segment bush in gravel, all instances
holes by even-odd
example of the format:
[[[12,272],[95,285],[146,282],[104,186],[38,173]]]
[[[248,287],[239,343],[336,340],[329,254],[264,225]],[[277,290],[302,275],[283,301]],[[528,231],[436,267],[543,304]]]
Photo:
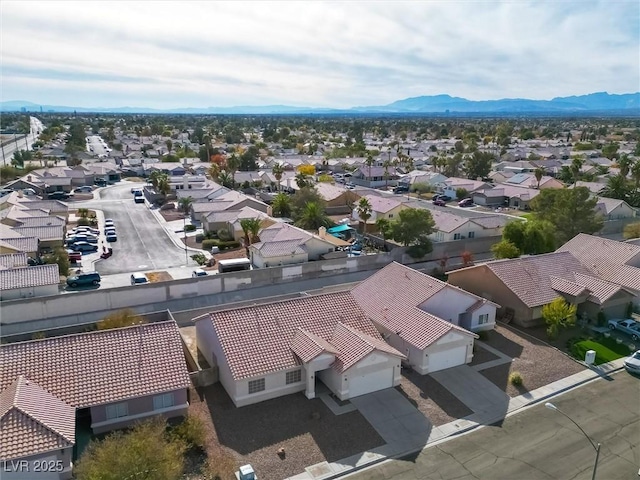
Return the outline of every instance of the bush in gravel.
[[[191,232],[196,230],[197,228],[196,226],[191,224],[187,224],[186,226],[185,224],[184,231],[187,232]]]
[[[206,264],[208,260],[207,261],[207,257],[203,254],[201,253],[197,253],[193,255],[191,255],[191,257],[197,264],[201,266]]]
[[[202,242],[202,249],[209,251],[213,246],[217,246],[222,251],[228,249],[238,248],[240,245],[240,243],[236,241],[224,241],[213,239],[209,239]]]
[[[206,441],[206,432],[205,427],[201,419],[192,415],[187,415],[182,422],[170,429],[171,438],[183,441],[188,448],[204,448]]]
[[[523,379],[522,375],[518,372],[511,372],[509,376],[509,382],[513,385],[517,387],[522,386],[523,384]]]

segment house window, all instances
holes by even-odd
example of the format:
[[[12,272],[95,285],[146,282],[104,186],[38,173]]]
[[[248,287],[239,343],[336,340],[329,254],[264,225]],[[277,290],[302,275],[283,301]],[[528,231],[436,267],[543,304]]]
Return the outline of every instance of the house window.
[[[388,218],[393,218],[393,215],[395,214],[390,214],[389,213]]]
[[[248,386],[248,393],[251,394],[263,391],[265,390],[265,380],[266,379],[262,378],[261,379],[253,380],[249,381]]]
[[[483,314],[479,315],[478,324],[480,325],[489,323],[488,322],[489,318],[489,314]]]
[[[468,238],[471,239],[475,237],[475,232],[469,232],[468,234]]]
[[[301,382],[301,369],[296,369],[298,370],[287,372],[286,375],[286,385],[290,384],[297,383]]]
[[[174,397],[173,393],[165,393],[167,394],[158,395],[153,397],[154,410],[158,410],[170,407],[174,405]]]
[[[106,406],[106,414],[107,420],[117,418],[124,417],[128,415],[128,404],[125,402],[121,403],[113,404]]]
[[[461,234],[459,233],[455,233],[454,236],[454,238],[452,239],[456,240],[460,240],[461,238]]]

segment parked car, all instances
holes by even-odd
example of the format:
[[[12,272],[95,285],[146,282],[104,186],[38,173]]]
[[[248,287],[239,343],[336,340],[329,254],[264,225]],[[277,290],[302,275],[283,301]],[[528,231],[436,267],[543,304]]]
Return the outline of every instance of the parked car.
[[[87,185],[88,186],[82,186],[75,189],[74,190],[75,193],[91,193],[93,189],[92,187]]]
[[[115,232],[116,231],[109,231],[109,232],[105,234],[106,238],[106,241],[111,243],[112,242],[116,242],[117,240],[117,236]]]
[[[116,229],[113,227],[107,227],[109,228],[105,228],[104,232],[103,232],[105,236],[111,235],[115,235],[116,233]]]
[[[82,257],[82,256],[81,252],[77,252],[73,250],[69,249],[68,248],[67,252],[69,260],[72,263],[76,263],[81,261]]]
[[[106,219],[104,225],[106,230],[109,227],[115,228],[115,225],[112,219]]]
[[[77,252],[94,252],[98,250],[98,245],[84,241],[74,242],[70,247],[71,249]]]
[[[446,202],[443,200],[438,198],[438,199],[433,200],[433,205],[440,206],[446,206]]]
[[[629,357],[624,361],[624,366],[627,371],[631,373],[640,374],[640,350],[638,350]]]
[[[64,200],[68,199],[70,195],[68,193],[61,191],[57,191],[48,194],[48,198],[54,200]]]
[[[608,325],[611,330],[617,330],[625,333],[631,336],[634,341],[638,340],[640,337],[640,323],[633,319],[613,319],[608,321]]]
[[[201,269],[197,269],[192,272],[192,277],[195,278],[203,276],[208,276],[208,274],[205,270]]]
[[[137,203],[145,203],[145,198],[142,194],[140,195],[135,195],[134,198],[134,202]]]
[[[131,275],[131,285],[136,285],[149,283],[149,281],[147,277],[144,273],[140,273],[138,272]]]
[[[99,272],[87,272],[85,273],[81,273],[68,277],[66,281],[67,285],[68,285],[74,288],[85,285],[92,285],[96,286],[101,282],[101,278]]]
[[[466,199],[462,199],[458,204],[459,207],[469,207],[474,205],[474,203],[472,199],[470,198],[464,198]]]
[[[397,186],[393,188],[393,192],[394,194],[407,193],[409,190],[408,186],[400,185]]]
[[[445,202],[448,202],[452,200],[453,199],[449,196],[441,194],[438,194],[432,197],[433,200],[439,199]]]

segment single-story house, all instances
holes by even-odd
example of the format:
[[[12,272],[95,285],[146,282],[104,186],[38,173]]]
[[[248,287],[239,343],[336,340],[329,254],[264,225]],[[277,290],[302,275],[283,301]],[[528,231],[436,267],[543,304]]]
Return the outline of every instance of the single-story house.
[[[522,173],[511,176],[504,183],[506,184],[520,186],[527,188],[537,188],[541,189],[550,188],[565,188],[565,185],[560,181],[552,177],[544,175],[541,178],[538,187],[538,181],[534,174],[530,173]]]
[[[260,230],[259,235],[260,241],[249,246],[249,257],[256,268],[303,263],[313,260],[319,260],[324,255],[336,251],[336,246],[334,242],[329,241],[311,233],[289,224],[278,222]]]
[[[271,209],[267,204],[249,196],[243,194],[236,191],[229,191],[207,201],[196,201],[191,206],[191,216],[194,221],[198,222],[202,222],[205,216],[213,212],[219,212],[233,210],[238,210],[244,207],[250,207],[264,213],[270,214]]]
[[[385,167],[373,166],[370,169],[367,165],[359,168],[352,174],[351,181],[353,184],[370,188],[377,188],[387,186],[396,186],[399,178],[399,175],[394,167],[389,167],[387,170]]]
[[[244,207],[237,210],[230,210],[219,212],[212,212],[203,217],[203,227],[204,231],[212,231],[216,232],[222,229],[227,230],[234,240],[239,241],[245,236],[241,226],[241,219],[256,218],[261,219],[261,224],[263,228],[276,223],[276,221],[263,212],[254,209],[250,207]]]
[[[315,185],[315,189],[325,202],[325,209],[328,214],[332,214],[349,213],[353,205],[357,203],[359,196],[355,191],[348,189],[344,187],[325,182],[320,182]]]
[[[9,268],[0,268],[0,299],[1,301],[23,298],[40,297],[59,294],[58,286],[60,282],[59,268],[57,264],[45,264],[47,265],[29,266],[16,266]]]
[[[421,184],[425,184],[433,186],[438,183],[442,183],[446,181],[447,177],[441,173],[421,170],[414,170],[401,177],[398,181],[399,186],[409,187]]]
[[[564,297],[568,302],[578,306],[578,313],[594,320],[600,310],[610,317],[619,317],[623,316],[629,303],[633,298],[633,294],[628,289],[599,277],[583,265],[569,252],[557,252],[541,255],[494,261],[449,272],[448,281],[452,284],[498,303],[502,306],[504,314],[508,308],[513,312],[513,321],[518,325],[526,327],[542,324],[542,308],[557,298]]]
[[[624,200],[608,198],[609,197],[599,197],[595,208],[602,216],[605,221],[619,220],[633,218],[637,216],[637,211],[626,202]]]
[[[60,400],[75,408],[77,416],[90,418],[92,431],[96,434],[129,426],[142,419],[156,415],[162,415],[168,418],[185,415],[188,407],[188,390],[190,382],[179,331],[174,320],[115,329],[90,332],[0,345],[0,393],[10,388],[21,375]]]
[[[398,386],[401,376],[401,360],[405,357],[386,343],[349,292],[340,292],[213,312],[195,319],[198,348],[210,364],[218,367],[220,381],[236,406],[243,406],[293,393],[304,391],[307,398],[315,398],[316,381],[321,380],[339,399],[344,400],[382,389]]]
[[[494,329],[497,304],[410,268],[395,262],[383,268],[351,290],[356,302],[373,322],[384,339],[392,346],[405,355],[407,363],[421,375],[472,362],[474,340],[478,336],[472,332]]]
[[[13,382],[0,392],[0,422],[2,435],[0,435],[0,469],[4,480],[34,478],[39,476],[43,478],[64,480],[72,478],[72,456],[75,443],[75,408],[47,391],[23,375],[18,375]],[[42,464],[56,467],[38,472],[33,468]]]
[[[485,189],[491,188],[491,184],[481,181],[455,177],[450,177],[443,182],[435,184],[437,192],[448,196],[452,198],[457,198],[457,189],[463,189],[467,191],[468,196],[470,196],[475,192]]]
[[[366,223],[371,224],[375,224],[377,220],[383,218],[383,219],[392,220],[396,219],[401,211],[408,207],[402,201],[392,197],[385,197],[378,195],[370,194],[365,196],[371,206],[371,216]],[[359,215],[357,205],[355,205],[352,212],[352,219],[359,222],[362,221]]]
[[[429,209],[435,223],[434,232],[428,237],[437,242],[444,242],[487,237],[491,236],[498,237],[502,236],[502,230],[507,221],[504,217],[494,215],[490,216],[472,217],[461,216],[447,211]]]

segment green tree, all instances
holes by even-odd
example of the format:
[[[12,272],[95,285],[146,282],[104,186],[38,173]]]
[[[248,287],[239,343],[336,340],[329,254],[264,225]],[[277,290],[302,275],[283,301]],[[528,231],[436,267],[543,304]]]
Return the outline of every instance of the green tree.
[[[280,181],[281,181],[284,171],[284,169],[282,165],[278,163],[275,163],[272,168],[272,173],[277,181],[278,191],[282,190],[281,189]]]
[[[465,165],[465,169],[468,179],[486,178],[491,170],[492,163],[496,157],[492,153],[488,152],[475,151],[472,155],[466,157]]]
[[[533,219],[528,221],[514,221],[507,224],[503,230],[503,234],[502,238],[517,247],[520,255],[525,254],[531,255],[551,252],[555,250],[555,244],[554,227],[548,222]]]
[[[632,178],[634,180],[635,188],[638,189],[640,188],[640,160],[636,160],[632,165],[630,169]],[[640,145],[640,142],[637,143]]]
[[[234,153],[227,160],[227,169],[231,176],[233,188],[235,188],[235,174],[238,170],[241,164],[240,158]]]
[[[74,468],[75,477],[79,480],[119,480],[128,479],[163,480],[177,480],[181,478],[184,466],[184,453],[187,447],[184,441],[176,440],[170,441],[166,433],[166,421],[160,417],[137,424],[131,431],[119,431],[109,434],[105,439],[98,441],[91,441]]]
[[[292,213],[292,206],[291,197],[283,193],[278,193],[274,198],[272,204],[272,212],[275,217],[291,217]]]
[[[371,171],[373,164],[374,166],[375,161],[372,155],[370,154],[368,154],[365,161],[365,164],[368,168],[368,175],[370,179],[371,177]]]
[[[625,239],[633,239],[640,238],[640,222],[635,222],[637,223],[632,223],[625,226],[624,229],[623,234]]]
[[[108,315],[96,323],[97,330],[105,330],[125,327],[147,323],[146,319],[136,314],[136,312],[131,309],[122,309],[124,310],[119,310]]]
[[[254,243],[259,242],[258,234],[261,228],[262,219],[256,218],[244,218],[240,220],[240,225],[243,231],[246,244],[248,246]]]
[[[550,303],[542,307],[542,316],[547,326],[547,334],[550,339],[555,339],[557,336],[560,329],[574,325],[576,320],[577,306],[568,304],[563,298],[559,297]]]
[[[462,188],[457,188],[456,191],[456,197],[459,201],[467,197],[468,196],[468,192],[466,189]]]
[[[618,166],[620,170],[620,174],[621,176],[626,178],[629,173],[631,168],[633,164],[633,159],[626,154],[623,154],[619,159],[617,162]]]
[[[169,177],[166,173],[162,173],[158,176],[157,181],[157,186],[156,191],[161,194],[166,196],[171,190]]]
[[[544,175],[545,172],[543,168],[538,167],[538,168],[535,169],[534,174],[535,177],[538,185],[535,187],[539,189],[541,180]]]
[[[585,187],[577,187],[572,189],[543,189],[531,202],[531,207],[537,220],[546,221],[553,225],[555,232],[556,244],[560,245],[573,238],[579,233],[593,234],[602,229],[603,223],[602,217],[595,209],[597,198],[591,198],[590,191]]]
[[[367,221],[371,218],[372,214],[372,206],[367,198],[364,197],[359,200],[358,205],[356,209],[359,216],[363,223],[363,233],[367,234],[366,233],[367,229]]]
[[[169,155],[171,152],[173,147],[173,143],[171,139],[167,139],[165,142]]]
[[[218,183],[227,188],[234,188],[234,181],[232,176],[228,171],[224,170],[223,170],[218,173]]]
[[[323,207],[319,204],[315,202],[310,202],[305,204],[298,217],[295,223],[297,227],[307,230],[317,230],[322,226],[329,227],[333,224],[326,214]]]
[[[614,142],[611,142],[603,147],[602,150],[602,155],[607,158],[611,160],[617,157],[617,153],[619,148],[619,144]]]
[[[608,177],[606,185],[602,192],[602,196],[610,198],[618,199],[627,201],[630,193],[630,186],[629,186],[626,178],[620,172],[620,174]]]
[[[296,182],[299,188],[304,188],[309,187],[313,184],[311,182],[306,175],[302,172],[298,172],[295,177]]]
[[[87,218],[89,215],[89,209],[85,208],[78,208],[77,211],[78,216],[81,218]]]
[[[511,242],[507,240],[502,240],[491,247],[491,249],[496,259],[507,259],[516,258],[520,256],[520,250]]]
[[[571,173],[574,185],[575,185],[580,178],[581,169],[585,161],[580,158],[576,157],[574,157],[570,166],[569,165],[569,169]]]
[[[404,246],[419,245],[431,245],[429,237],[434,231],[435,223],[429,210],[425,209],[407,208],[399,212],[398,219],[391,221],[389,224],[390,237]]]
[[[386,241],[390,234],[390,222],[388,219],[384,218],[378,218],[375,223],[377,229],[380,233],[385,241]]]
[[[62,246],[54,249],[52,253],[48,254],[43,257],[44,264],[57,264],[59,268],[59,274],[66,277],[69,273],[70,264],[69,260],[69,256],[66,250]]]
[[[193,199],[189,196],[190,197],[183,197],[178,200],[178,207],[181,212],[186,216],[190,215],[190,210],[193,203]]]

